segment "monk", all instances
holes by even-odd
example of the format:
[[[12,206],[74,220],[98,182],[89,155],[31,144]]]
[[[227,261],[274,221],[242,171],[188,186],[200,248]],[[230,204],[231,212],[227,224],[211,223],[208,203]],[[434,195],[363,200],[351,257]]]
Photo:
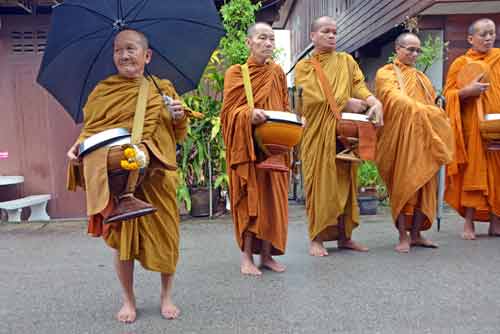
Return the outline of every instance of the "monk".
[[[285,271],[285,266],[273,259],[272,255],[281,255],[285,253],[288,225],[288,172],[257,168],[257,164],[263,160],[262,153],[256,145],[253,135],[254,128],[266,121],[265,110],[289,111],[287,87],[285,75],[280,66],[272,61],[273,51],[275,47],[275,37],[272,29],[267,23],[256,23],[249,28],[246,41],[250,54],[247,62],[254,105],[250,106],[245,91],[241,65],[234,65],[229,68],[225,75],[223,108],[221,114],[229,180],[230,199],[236,240],[241,250],[241,273],[245,275],[259,276],[263,273],[254,263],[253,254],[260,254],[261,267],[277,272]],[[281,159],[289,166],[289,156],[285,153]]]
[[[448,164],[452,160],[453,146],[453,133],[445,111],[435,105],[436,94],[430,81],[425,74],[415,68],[417,58],[421,52],[421,42],[417,35],[410,33],[403,33],[396,39],[395,46],[396,57],[393,63],[385,65],[376,72],[376,95],[382,101],[384,110],[384,127],[380,129],[378,135],[376,164],[387,187],[390,199],[393,219],[399,232],[399,244],[394,248],[397,252],[408,253],[411,245],[436,249],[438,245],[423,237],[421,232],[430,229],[435,218],[437,203],[437,180],[436,175],[441,165]],[[410,237],[406,233],[410,230]]]
[[[477,102],[482,103],[485,114],[492,113],[500,113],[500,48],[493,48],[496,36],[496,25],[491,19],[483,18],[472,23],[468,30],[468,41],[471,47],[466,53],[455,60],[450,67],[447,77],[444,93],[447,100],[447,109],[455,136],[455,155],[453,160],[447,167],[447,186],[445,194],[445,199],[449,205],[457,211],[465,220],[464,228],[462,236],[466,241],[475,239],[474,221],[482,221],[489,222],[489,236],[500,236],[500,151],[488,151],[479,131],[477,112]],[[489,83],[481,83],[482,77],[470,78],[470,84],[460,89],[457,85],[457,75],[468,61],[481,61],[487,64],[489,68]]]
[[[351,240],[352,231],[359,225],[359,208],[357,203],[356,164],[348,161],[335,159],[338,143],[336,139],[336,117],[318,80],[313,60],[318,60],[330,84],[339,112],[363,113],[369,108],[368,115],[382,120],[382,105],[366,87],[363,74],[355,61],[349,54],[336,51],[336,41],[337,27],[334,18],[324,16],[314,20],[311,26],[311,39],[314,46],[312,58],[301,60],[297,65],[295,71],[295,86],[303,88],[303,114],[307,123],[303,134],[301,150],[306,198],[306,207],[309,225],[310,255],[322,257],[329,255],[322,242],[337,240],[339,248],[360,251],[369,251],[366,247]]]
[[[171,293],[174,275],[179,254],[179,218],[176,200],[177,175],[175,169],[175,143],[186,135],[188,122],[186,115],[174,87],[169,81],[155,78],[164,93],[175,100],[167,107],[154,85],[150,81],[145,115],[142,141],[149,151],[150,161],[144,180],[135,192],[135,196],[153,205],[157,209],[156,213],[131,220],[103,225],[103,219],[109,214],[111,203],[107,197],[102,203],[96,203],[93,210],[89,212],[89,234],[103,237],[105,242],[115,250],[114,261],[115,267],[123,292],[123,305],[116,317],[121,322],[130,323],[136,320],[136,302],[133,287],[134,260],[138,260],[145,269],[160,272],[161,282],[161,314],[168,319],[178,318],[180,311],[171,298]],[[117,73],[100,82],[89,96],[84,109],[84,124],[81,134],[67,154],[70,160],[77,160],[78,145],[89,136],[111,128],[131,128],[136,106],[139,87],[144,77],[145,65],[151,61],[152,53],[148,46],[147,38],[142,33],[132,30],[123,30],[115,37],[113,58]],[[102,184],[92,185],[92,181],[102,176],[95,170],[85,171],[85,184],[78,184],[85,187],[87,194],[87,208],[103,191]],[[68,188],[74,191],[79,180],[75,177],[75,171],[70,167]],[[106,172],[103,180],[107,180]]]

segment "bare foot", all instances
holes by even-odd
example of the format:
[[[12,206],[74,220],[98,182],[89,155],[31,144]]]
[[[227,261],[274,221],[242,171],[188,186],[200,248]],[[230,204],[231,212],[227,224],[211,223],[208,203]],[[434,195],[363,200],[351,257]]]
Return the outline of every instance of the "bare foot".
[[[400,238],[400,241],[398,245],[396,245],[395,250],[396,252],[401,253],[409,253],[410,249],[410,243],[408,239],[407,238],[403,239]]]
[[[351,250],[361,252],[367,252],[369,249],[366,247],[358,243],[357,243],[350,239],[342,241],[338,241],[338,248],[343,249]]]
[[[438,248],[438,245],[434,243],[430,240],[421,237],[418,238],[411,241],[411,246],[429,248]]]
[[[254,264],[252,259],[248,259],[246,256],[242,256],[241,265],[240,270],[243,275],[257,276],[261,276],[262,272]]]
[[[327,251],[324,247],[322,242],[313,240],[310,244],[310,248],[309,253],[311,256],[315,256],[319,257],[328,256],[328,252]]]
[[[465,240],[475,240],[476,238],[475,234],[474,225],[472,222],[467,222],[467,220],[464,224],[464,231],[462,234],[462,238]]]
[[[261,265],[261,266],[265,268],[269,269],[272,271],[280,273],[285,271],[286,270],[286,266],[278,262],[271,257],[270,256],[262,260]]]
[[[171,298],[162,296],[161,299],[161,313],[163,317],[169,320],[172,320],[178,318],[180,314],[180,311],[178,307],[172,302]]]
[[[136,319],[136,312],[135,301],[125,301],[122,307],[116,316],[117,320],[123,323],[133,323]]]
[[[490,236],[496,237],[500,237],[500,218],[496,217],[494,218],[492,218],[489,225],[488,234]]]

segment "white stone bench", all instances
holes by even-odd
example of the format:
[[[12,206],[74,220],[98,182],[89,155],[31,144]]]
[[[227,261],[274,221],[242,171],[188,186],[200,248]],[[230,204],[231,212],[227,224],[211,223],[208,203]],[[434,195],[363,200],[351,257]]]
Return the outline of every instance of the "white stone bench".
[[[45,194],[41,195],[34,195],[25,197],[10,201],[0,202],[0,208],[6,211],[8,216],[7,220],[13,222],[21,222],[21,213],[23,208],[30,207],[31,211],[31,215],[29,216],[28,221],[45,221],[50,220],[50,216],[46,213],[46,209],[47,203],[51,198],[51,194]]]

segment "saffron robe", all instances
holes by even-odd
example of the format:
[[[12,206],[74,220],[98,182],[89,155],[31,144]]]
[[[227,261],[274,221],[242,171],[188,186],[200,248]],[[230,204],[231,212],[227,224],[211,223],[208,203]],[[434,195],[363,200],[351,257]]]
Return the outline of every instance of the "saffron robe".
[[[446,110],[450,118],[455,137],[455,155],[453,160],[447,167],[447,173],[445,198],[446,202],[458,212],[461,216],[465,217],[465,207],[475,208],[474,220],[481,221],[490,221],[490,212],[500,217],[500,152],[487,151],[486,146],[480,135],[476,100],[480,99],[483,105],[484,113],[500,113],[500,48],[494,48],[485,54],[470,49],[463,55],[457,58],[451,65],[448,73],[444,92],[447,102]],[[489,78],[490,82],[489,88],[478,97],[471,97],[461,101],[458,94],[457,79],[458,74],[465,64],[470,60],[483,61],[490,66]]]
[[[387,64],[378,70],[376,76],[376,96],[383,103],[384,111],[384,126],[380,129],[378,134],[376,163],[380,174],[387,186],[391,204],[393,220],[396,224],[399,214],[406,214],[407,229],[411,228],[414,210],[418,208],[426,217],[425,222],[420,226],[420,230],[426,230],[431,227],[436,215],[437,199],[437,179],[436,175],[441,165],[449,163],[453,155],[453,134],[446,112],[434,104],[436,94],[429,79],[420,71],[413,67],[405,65],[396,60],[394,64]],[[403,87],[400,86],[400,82],[396,72],[395,65],[400,71]]]

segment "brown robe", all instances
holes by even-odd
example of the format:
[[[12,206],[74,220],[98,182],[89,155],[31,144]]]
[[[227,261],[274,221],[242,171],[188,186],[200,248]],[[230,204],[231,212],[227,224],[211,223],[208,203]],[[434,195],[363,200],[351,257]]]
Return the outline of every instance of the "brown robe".
[[[289,173],[259,169],[254,166],[259,163],[253,137],[253,127],[251,123],[251,114],[245,94],[241,69],[240,65],[234,65],[227,70],[225,77],[223,107],[221,113],[221,119],[226,150],[227,167],[230,182],[229,189],[236,241],[242,250],[244,246],[244,234],[249,231],[255,235],[257,241],[253,243],[253,252],[257,254],[261,252],[262,240],[271,242],[272,248],[272,255],[279,255],[284,254],[286,246],[288,223],[288,187]],[[255,107],[266,110],[289,111],[287,87],[285,75],[280,66],[272,62],[261,65],[256,63],[251,56],[248,62]]]
[[[135,196],[152,204],[158,210],[153,214],[127,221],[103,225],[101,212],[109,207],[109,191],[107,185],[107,172],[105,166],[109,148],[102,148],[89,154],[90,158],[83,161],[90,166],[85,167],[85,186],[78,177],[79,171],[73,166],[69,166],[68,181],[68,190],[75,190],[77,186],[85,187],[87,195],[89,222],[88,233],[94,236],[102,236],[108,245],[118,250],[120,255],[120,260],[138,259],[145,269],[166,273],[175,273],[179,252],[179,217],[176,200],[177,174],[171,167],[176,165],[175,147],[176,141],[182,139],[187,133],[187,118],[176,122],[172,119],[154,85],[150,82],[142,141],[150,152],[151,162],[142,183],[135,192]],[[106,129],[124,127],[131,131],[140,83],[139,79],[131,80],[115,75],[100,82],[90,95],[84,108],[84,125],[78,142]],[[167,80],[156,79],[166,94],[178,100],[178,96],[172,84]]]
[[[359,225],[359,209],[357,201],[357,168],[356,164],[336,159],[336,119],[334,113],[330,108],[327,99],[322,90],[312,63],[309,59],[304,59],[297,64],[295,71],[295,85],[303,88],[303,115],[306,119],[306,124],[302,140],[301,151],[306,197],[306,206],[309,224],[309,238],[312,240],[318,237],[323,241],[338,240],[338,217],[344,214],[345,234],[350,239],[353,229]],[[333,52],[313,55],[320,63],[323,70],[330,83],[339,111],[342,112],[349,98],[353,97],[365,100],[372,95],[365,85],[364,77],[358,65],[350,55],[340,52]]]

